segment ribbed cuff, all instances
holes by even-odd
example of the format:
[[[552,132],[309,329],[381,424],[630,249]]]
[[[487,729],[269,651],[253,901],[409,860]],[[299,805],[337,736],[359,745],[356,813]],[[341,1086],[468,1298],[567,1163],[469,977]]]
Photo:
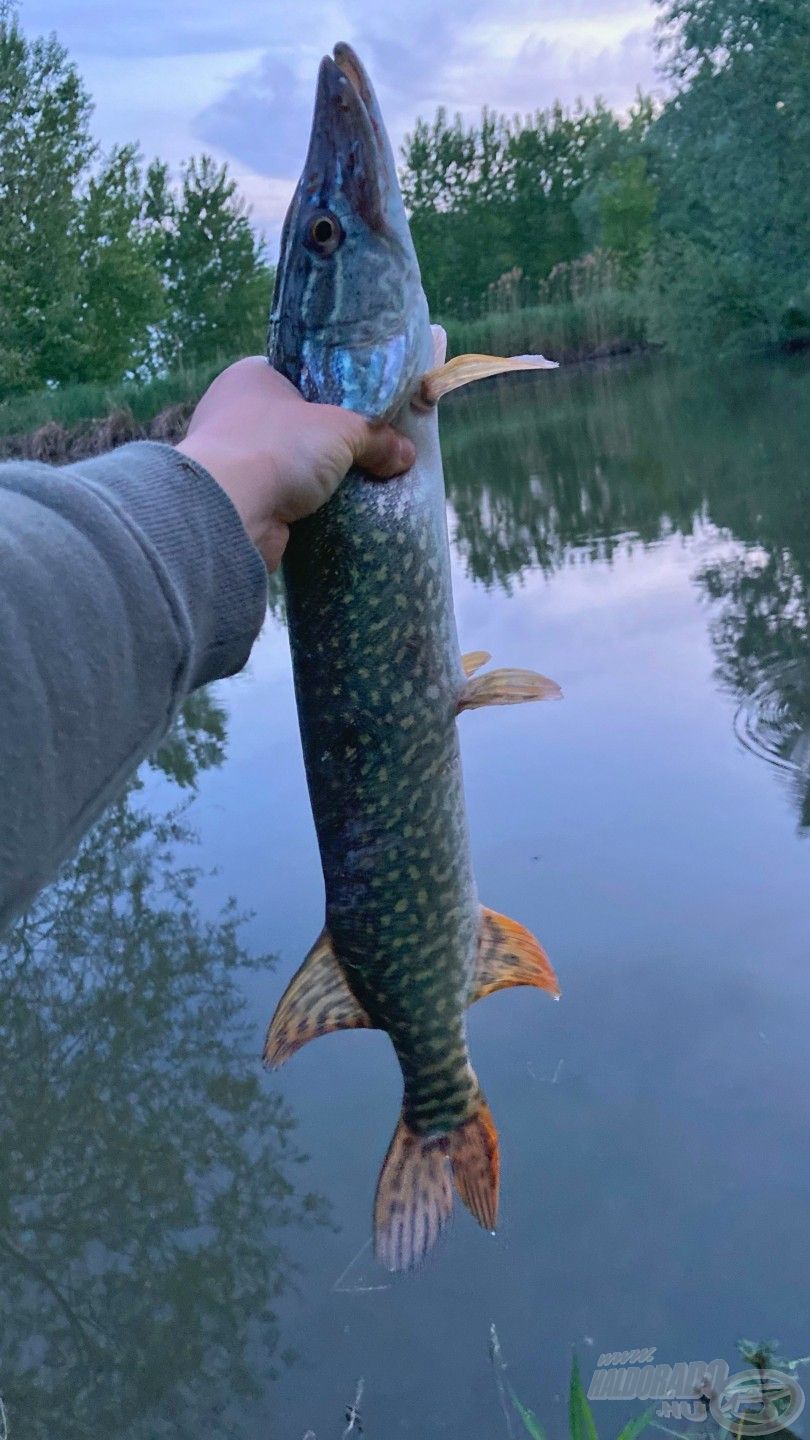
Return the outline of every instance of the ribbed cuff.
[[[263,622],[267,604],[267,573],[262,558],[250,540],[228,495],[203,467],[168,444],[141,440],[70,468],[80,473],[83,479],[103,488],[139,534],[146,548],[186,612],[193,647],[189,665],[189,690],[236,672],[244,666]]]

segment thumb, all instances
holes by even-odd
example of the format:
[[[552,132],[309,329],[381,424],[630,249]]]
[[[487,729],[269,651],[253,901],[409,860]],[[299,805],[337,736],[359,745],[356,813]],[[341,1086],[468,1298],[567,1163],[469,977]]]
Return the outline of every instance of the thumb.
[[[412,442],[388,425],[374,425],[359,416],[354,416],[348,439],[355,465],[380,478],[389,478],[407,471],[415,461],[415,448]]]

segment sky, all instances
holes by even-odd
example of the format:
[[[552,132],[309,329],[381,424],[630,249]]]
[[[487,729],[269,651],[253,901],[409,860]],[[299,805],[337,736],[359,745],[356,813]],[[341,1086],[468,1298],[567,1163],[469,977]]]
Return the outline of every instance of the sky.
[[[440,104],[470,120],[486,105],[512,114],[544,108],[557,97],[567,103],[599,94],[618,110],[628,107],[637,88],[656,89],[652,0],[406,0],[212,0],[130,0],[119,8],[108,0],[20,0],[20,17],[27,34],[55,31],[79,67],[95,103],[94,132],[103,146],[137,140],[147,158],[158,155],[176,168],[184,158],[203,149],[228,162],[274,255],[283,217],[305,154],[318,61],[339,39],[351,42],[370,71],[396,148],[419,114],[430,119]]]

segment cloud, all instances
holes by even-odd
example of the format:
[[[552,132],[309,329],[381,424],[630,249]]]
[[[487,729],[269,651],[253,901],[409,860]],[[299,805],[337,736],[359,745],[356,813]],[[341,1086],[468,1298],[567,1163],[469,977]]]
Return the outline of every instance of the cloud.
[[[344,34],[356,47],[372,73],[395,150],[419,114],[431,116],[439,103],[471,120],[485,104],[513,115],[549,106],[557,97],[567,104],[599,95],[618,109],[630,104],[638,84],[650,89],[655,79],[649,0],[629,0],[619,14],[612,0],[548,0],[539,24],[518,0],[504,0],[496,7],[488,0],[446,0],[440,10],[431,0],[417,0],[393,22],[391,0],[379,0],[372,19],[363,16],[359,0],[343,0]],[[318,54],[334,39],[335,13],[315,7],[307,32],[307,57],[299,46],[294,60],[275,45],[254,65],[239,75],[195,118],[194,131],[203,142],[228,155],[254,175],[253,195],[261,192],[258,176],[273,180],[273,206],[258,204],[269,221],[271,243],[281,221],[273,219],[281,194],[290,194],[306,151]]]
[[[610,45],[591,50],[576,49],[539,39],[527,41],[509,65],[478,72],[477,83],[487,90],[489,104],[494,108],[520,112],[546,108],[555,98],[570,106],[580,99],[588,102],[598,95],[614,108],[625,109],[632,99],[638,86],[647,91],[657,86],[651,29],[630,31],[617,45]]]
[[[652,38],[653,0],[543,0],[542,7],[520,0],[427,0],[374,0],[307,0],[306,15],[285,0],[145,0],[115,8],[106,0],[24,0],[21,17],[29,35],[55,28],[77,62],[97,103],[95,129],[103,144],[139,139],[148,154],[159,153],[173,164],[202,145],[231,162],[272,242],[306,151],[318,60],[339,39],[349,40],[368,63],[396,150],[419,114],[430,118],[440,103],[471,120],[485,104],[512,114],[545,107],[558,97],[568,104],[601,94],[609,104],[623,109],[632,99],[637,83],[649,88],[654,80]]]
[[[135,0],[134,4],[111,7],[108,0],[23,0],[22,17],[27,33],[40,33],[56,30],[61,40],[76,54],[94,54],[116,57],[125,65],[128,57],[198,54],[211,54],[234,49],[261,49],[288,39],[294,44],[296,30],[300,32],[300,20],[279,0],[229,0],[227,6],[213,0],[179,0],[171,5],[162,0]]]
[[[290,65],[271,51],[264,56],[258,65],[236,79],[221,96],[199,114],[195,123],[195,131],[200,139],[229,153],[253,171],[271,176],[294,176],[300,168],[310,127],[314,93],[314,76],[306,88]]]

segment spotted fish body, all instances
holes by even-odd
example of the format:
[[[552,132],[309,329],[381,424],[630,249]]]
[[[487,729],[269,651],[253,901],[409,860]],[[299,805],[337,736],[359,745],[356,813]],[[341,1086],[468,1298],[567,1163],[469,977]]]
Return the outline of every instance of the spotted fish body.
[[[442,476],[435,411],[410,423],[419,459],[407,476],[384,485],[354,472],[328,505],[293,531],[284,569],[299,718],[326,888],[326,924],[352,990],[373,1025],[389,1032],[405,1079],[404,1118],[419,1133],[449,1130],[471,1114],[478,1090],[468,1060],[463,1021],[478,947],[480,915],[470,860],[456,719],[465,680],[454,622]]]
[[[293,526],[283,565],[299,722],[326,889],[326,929],[278,1006],[268,1037],[266,1059],[279,1064],[311,1037],[339,1028],[376,1027],[390,1035],[404,1079],[403,1113],[381,1174],[375,1208],[376,1253],[392,1269],[408,1267],[428,1250],[452,1209],[451,1175],[462,1198],[483,1225],[495,1225],[498,1176],[497,1134],[470,1062],[465,1029],[465,1009],[473,999],[505,984],[535,984],[556,993],[556,979],[540,946],[519,926],[480,908],[472,872],[456,719],[463,707],[543,697],[557,688],[528,672],[500,672],[471,681],[462,662],[455,626],[437,413],[423,378],[444,356],[444,332],[432,331],[389,146],[373,91],[356,55],[344,45],[322,63],[308,161],[285,224],[269,337],[269,359],[310,399],[348,406],[375,418],[389,418],[415,442],[416,462],[405,476],[382,483],[354,470],[322,510]]]

